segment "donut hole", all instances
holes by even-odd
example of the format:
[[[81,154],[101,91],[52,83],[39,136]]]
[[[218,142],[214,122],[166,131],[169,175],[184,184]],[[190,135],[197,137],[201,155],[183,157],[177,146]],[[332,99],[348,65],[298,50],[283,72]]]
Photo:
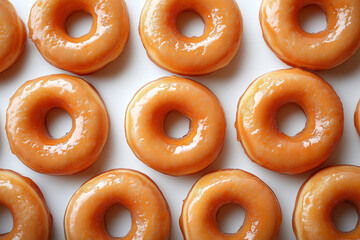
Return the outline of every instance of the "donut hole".
[[[164,130],[168,137],[175,138],[173,139],[178,139],[182,138],[188,134],[190,129],[190,125],[191,121],[190,120],[187,116],[180,113],[176,111],[171,111],[167,116],[165,120],[164,126]]]
[[[132,224],[132,219],[130,211],[128,209],[121,205],[112,205],[107,211],[105,215],[105,226],[108,233],[110,235],[115,238],[125,237],[129,232],[131,228]]]
[[[217,221],[220,231],[226,234],[232,234],[238,232],[239,230],[242,226],[245,220],[245,215],[246,215],[244,210],[239,204],[231,203],[230,204],[226,204],[222,206],[221,207],[217,213]]]
[[[277,115],[277,121],[278,129],[282,132],[288,136],[294,136],[299,133],[305,128],[307,120],[306,116],[300,106],[294,103],[290,103],[292,104],[287,104],[281,107]]]
[[[87,12],[81,11],[77,11],[73,13],[66,19],[65,28],[68,35],[74,38],[78,38],[83,36],[89,33],[92,27],[93,23],[93,18],[91,14]]]
[[[301,27],[305,32],[310,33],[317,33],[322,31],[326,29],[327,27],[327,19],[326,14],[319,6],[312,4],[314,5],[309,5],[301,9],[299,13],[299,23]]]
[[[70,131],[72,128],[72,119],[70,115],[64,110],[59,108],[55,108],[50,110],[46,116],[46,125],[48,132],[51,137],[55,139],[59,139],[67,135]]]
[[[13,217],[10,210],[6,207],[0,204],[0,237],[2,234],[6,234],[10,232],[12,232],[11,231],[13,227]]]
[[[179,14],[177,18],[177,26],[178,30],[182,35],[190,38],[191,37],[198,37],[204,34],[205,29],[205,25],[202,18],[201,18],[199,14],[194,11],[184,11]]]
[[[340,204],[333,210],[332,215],[332,220],[335,226],[339,231],[344,233],[353,231],[356,227],[358,223],[359,219],[358,213],[356,208],[354,205],[349,202],[343,202]]]

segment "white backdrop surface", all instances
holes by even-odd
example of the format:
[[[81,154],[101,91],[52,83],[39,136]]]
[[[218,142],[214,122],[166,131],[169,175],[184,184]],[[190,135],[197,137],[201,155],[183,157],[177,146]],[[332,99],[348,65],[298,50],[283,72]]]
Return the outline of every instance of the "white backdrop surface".
[[[170,239],[183,239],[178,222],[183,201],[195,181],[208,172],[220,169],[235,168],[245,170],[256,175],[271,187],[277,196],[282,210],[283,219],[278,239],[288,240],[295,239],[292,229],[292,213],[298,188],[316,169],[307,173],[293,176],[279,174],[265,169],[250,161],[237,139],[234,125],[237,105],[239,98],[254,79],[268,72],[290,67],[280,61],[264,42],[258,18],[260,0],[253,1],[237,0],[242,13],[244,25],[242,42],[237,54],[228,66],[209,75],[190,78],[203,84],[212,90],[218,97],[223,106],[227,120],[226,138],[222,152],[218,159],[209,167],[195,175],[180,177],[167,176],[148,167],[135,157],[125,140],[124,125],[125,110],[133,95],[145,84],[155,79],[173,74],[156,66],[147,56],[138,33],[138,25],[141,10],[145,0],[126,0],[128,8],[131,28],[130,39],[123,53],[118,59],[94,74],[81,77],[96,87],[106,104],[111,122],[110,134],[106,145],[99,159],[93,166],[81,173],[71,176],[50,176],[37,173],[26,167],[10,150],[5,131],[6,110],[10,98],[21,85],[28,80],[46,75],[58,73],[74,74],[55,68],[44,60],[32,42],[28,39],[25,51],[19,61],[7,71],[0,74],[0,168],[12,169],[34,180],[41,188],[53,217],[52,239],[57,240],[64,239],[63,226],[63,218],[66,206],[73,193],[88,179],[104,171],[116,168],[127,168],[139,170],[153,179],[162,191],[170,206],[172,217],[172,231]],[[332,70],[316,72],[332,85],[343,102],[345,120],[343,137],[333,156],[319,168],[331,165],[348,164],[360,165],[360,139],[355,130],[353,120],[355,107],[360,97],[360,50],[342,65]],[[27,24],[30,9],[35,0],[11,0],[22,19]],[[304,118],[300,112],[295,112],[284,127],[289,131],[304,124]],[[350,212],[337,216],[342,226],[355,225],[356,213]],[[110,227],[116,232],[129,228],[129,221],[125,224],[115,217]],[[223,221],[227,230],[240,225],[238,216],[234,215]],[[69,128],[69,121],[62,117],[54,126],[55,131],[64,131]],[[315,18],[310,27],[323,24],[320,18]],[[199,21],[195,21],[194,26],[187,27],[191,30],[200,30]],[[8,218],[0,218],[1,225]],[[173,131],[181,131],[181,126]],[[85,26],[79,25],[77,31]],[[293,112],[289,110],[284,116]]]

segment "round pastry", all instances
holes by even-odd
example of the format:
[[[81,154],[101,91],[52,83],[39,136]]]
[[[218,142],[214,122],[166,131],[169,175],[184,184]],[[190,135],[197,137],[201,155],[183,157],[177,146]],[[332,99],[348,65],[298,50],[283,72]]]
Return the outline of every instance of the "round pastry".
[[[129,35],[129,22],[126,4],[123,0],[37,0],[31,10],[28,24],[29,28],[29,35],[42,55],[48,62],[57,67],[80,75],[89,74],[98,70],[117,58],[123,50],[127,42]],[[65,29],[65,23],[67,18],[73,13],[79,11],[83,11],[91,14],[93,18],[93,24],[89,33],[79,38],[75,38],[68,35]]]
[[[218,156],[222,148],[225,136],[226,122],[222,107],[217,98],[211,91],[202,85],[194,81],[173,76],[159,79],[146,85],[137,92],[128,106],[125,119],[125,131],[128,144],[134,153],[139,159],[152,168],[163,173],[176,176],[190,174],[200,171],[212,163]],[[169,137],[165,132],[163,127],[166,117],[172,111],[176,111],[187,116],[190,120],[190,129],[187,135],[179,139]]]
[[[348,0],[263,0],[261,5],[260,14],[260,21],[264,38],[268,45],[279,58],[288,65],[306,68],[314,70],[325,70],[333,68],[343,63],[354,54],[360,45],[360,1]],[[298,21],[299,11],[309,5],[317,5],[326,13],[328,26],[325,30],[314,34],[305,32],[301,27]]]
[[[210,1],[200,0],[147,0],[141,14],[139,32],[144,46],[150,59],[163,68],[174,73],[185,75],[201,75],[210,73],[224,67],[229,63],[236,53],[239,47],[242,34],[242,16],[235,0]],[[200,15],[205,25],[204,33],[199,37],[187,37],[181,34],[178,29],[176,24],[179,14],[189,10],[194,11]]]
[[[261,239],[276,240],[282,219],[280,207],[276,197],[270,188],[256,176],[241,170],[221,170],[219,171],[207,174],[198,180],[192,188],[184,202],[180,219],[180,224],[183,234],[185,240],[212,239]],[[226,234],[221,232],[217,223],[216,216],[221,206],[231,203],[236,203],[242,206],[245,211],[246,215],[243,225],[235,234]]]
[[[29,81],[20,87],[11,99],[7,110],[6,121],[6,130],[10,146],[13,153],[26,165],[37,172],[55,175],[67,175],[76,173],[87,168],[96,161],[107,139],[109,128],[109,121],[107,112],[104,104],[100,96],[91,85],[79,78],[66,75],[50,75]],[[48,132],[45,121],[48,112],[55,108],[60,108],[64,110],[72,117],[73,125],[69,133],[59,139],[53,139]]]
[[[50,234],[52,222],[52,218],[47,206],[44,198],[39,188],[32,180],[10,170],[6,170],[0,169],[0,204],[8,208],[12,214],[13,220],[13,227],[10,233],[0,234],[0,239],[5,240],[27,240],[31,239],[42,240],[46,240],[50,239]]]
[[[360,239],[360,226],[358,223],[355,229],[349,232],[342,232],[337,229],[331,219],[332,213],[338,205],[346,201],[355,205],[358,210],[360,207],[360,168],[353,166],[336,166],[323,169],[315,174],[303,184],[298,193],[293,216],[293,229],[295,234],[299,240],[323,239]]]
[[[65,235],[67,240],[110,239],[120,239],[111,237],[106,230],[104,217],[107,210],[113,205],[120,204],[127,208],[131,212],[132,220],[132,226],[128,234],[122,239],[127,240],[135,239],[158,240],[165,240],[169,239],[171,224],[171,217],[167,203],[158,187],[150,178],[143,174],[133,170],[118,169],[106,172],[91,179],[81,186],[73,196],[70,201],[67,207],[64,221]]]
[[[359,135],[360,135],[360,101],[359,101],[356,108],[355,112],[354,121],[356,129]]]
[[[26,35],[25,28],[24,24],[21,19],[17,14],[12,4],[7,0],[0,0],[0,54],[0,72],[4,71],[14,64],[20,57],[23,51],[25,45],[26,39]]]
[[[249,87],[240,99],[238,106],[237,117],[235,125],[238,135],[238,139],[242,144],[247,155],[253,161],[268,169],[282,173],[291,174],[296,174],[304,172],[317,167],[328,159],[335,149],[342,136],[344,119],[342,104],[336,93],[331,86],[318,76],[309,72],[298,69],[288,69],[272,72],[264,75],[255,80]],[[276,116],[281,107],[289,103],[295,103],[299,105],[307,116],[307,123],[304,129],[296,135],[292,137],[285,134],[280,131],[277,125]]]

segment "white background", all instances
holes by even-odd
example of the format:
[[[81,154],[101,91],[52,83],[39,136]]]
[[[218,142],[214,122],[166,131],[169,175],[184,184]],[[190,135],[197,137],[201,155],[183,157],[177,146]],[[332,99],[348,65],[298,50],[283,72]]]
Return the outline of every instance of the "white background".
[[[148,175],[158,184],[169,204],[172,215],[172,231],[170,239],[182,239],[178,221],[181,211],[182,203],[191,187],[199,177],[208,172],[226,168],[239,168],[253,173],[269,185],[277,196],[282,209],[283,219],[278,239],[295,239],[292,229],[292,213],[297,192],[302,183],[316,170],[301,175],[291,176],[276,173],[263,168],[251,162],[245,154],[241,145],[237,140],[234,126],[237,103],[239,98],[251,82],[259,76],[270,71],[289,67],[280,61],[264,42],[258,18],[260,0],[253,1],[237,0],[244,21],[243,38],[238,53],[229,65],[223,69],[209,75],[191,78],[210,88],[218,97],[223,106],[227,120],[226,138],[221,156],[209,167],[196,175],[181,177],[171,177],[152,170],[135,157],[126,142],[124,130],[124,118],[127,105],[136,91],[145,84],[160,77],[169,76],[173,74],[156,66],[147,56],[138,33],[138,25],[141,10],[145,0],[127,0],[131,28],[130,39],[122,55],[115,61],[96,73],[82,77],[96,87],[104,100],[108,110],[111,122],[110,134],[106,145],[98,161],[84,172],[71,176],[49,176],[36,173],[21,163],[16,156],[11,153],[5,131],[6,110],[10,98],[21,85],[28,80],[45,75],[59,73],[69,73],[56,68],[45,61],[30,40],[27,41],[26,48],[20,60],[8,70],[0,74],[0,168],[12,169],[34,180],[41,188],[53,217],[52,239],[64,239],[63,228],[63,216],[69,199],[82,183],[95,175],[112,168],[129,168],[138,170]],[[316,72],[332,85],[343,102],[345,117],[343,138],[332,157],[321,167],[342,164],[360,164],[360,139],[355,130],[353,120],[355,107],[360,97],[360,50],[355,55],[344,64],[332,70]],[[289,108],[282,116],[283,128],[287,131],[301,130],[306,118],[295,108]],[[109,225],[110,232],[114,234],[126,233],[130,226],[129,215],[123,210],[117,209]],[[241,224],[242,211],[230,207],[222,216],[223,229],[235,231]],[[335,218],[345,230],[356,224],[357,217],[352,208],[343,207],[344,214],[340,214]],[[29,12],[34,0],[11,0],[22,19],[27,23]],[[59,134],[70,128],[72,121],[60,114],[52,120],[53,132]],[[10,224],[8,213],[1,207],[0,212],[0,233],[9,230]],[[201,20],[188,17],[191,26],[187,25],[186,32],[199,32],[201,28]],[[307,22],[307,27],[316,29],[323,24],[320,15],[316,15],[313,21]],[[89,29],[89,21],[80,17],[83,21],[77,24],[72,30],[84,32],[84,28]],[[185,122],[181,120],[177,127],[173,127],[173,132],[184,131]],[[292,116],[286,119],[287,114]]]

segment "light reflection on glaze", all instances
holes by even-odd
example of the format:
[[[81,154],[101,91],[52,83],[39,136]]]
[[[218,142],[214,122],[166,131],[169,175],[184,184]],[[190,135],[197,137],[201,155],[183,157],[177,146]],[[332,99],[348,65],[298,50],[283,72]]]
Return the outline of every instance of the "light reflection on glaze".
[[[126,4],[123,0],[102,0],[98,1],[92,0],[65,1],[59,0],[38,0],[31,9],[29,20],[29,36],[35,44],[45,59],[55,66],[78,74],[88,74],[98,70],[119,56],[123,50],[127,42],[129,35],[129,22]],[[68,16],[79,10],[90,13],[93,17],[93,25],[89,33],[79,38],[74,38],[68,35],[63,27]]]
[[[66,210],[64,223],[66,240],[97,239],[117,239],[109,236],[103,223],[104,216],[107,210],[112,206],[116,204],[120,204],[127,208],[131,213],[132,217],[132,227],[128,234],[122,239],[127,240],[138,240],[142,239],[155,240],[168,240],[170,233],[171,221],[168,206],[159,189],[152,180],[145,175],[133,170],[117,169],[102,174],[91,179],[78,189],[78,190],[71,199]]]
[[[0,234],[0,239],[5,240],[25,239],[48,240],[50,236],[51,226],[51,216],[44,199],[40,190],[33,181],[18,174],[12,171],[0,169],[0,204],[8,208],[12,214],[13,220],[13,227],[10,233],[4,234]]]
[[[276,16],[278,15],[279,7],[280,2],[278,1],[272,1],[271,3],[270,1],[268,5],[266,5],[265,10],[267,18],[267,23],[272,27],[274,31],[278,33],[280,32],[279,25],[279,20]]]
[[[269,73],[262,76],[253,82],[241,98],[238,106],[237,119],[235,125],[238,133],[238,137],[251,160],[263,166],[272,170],[284,173],[293,174],[303,172],[312,169],[327,160],[334,150],[342,135],[343,125],[343,111],[341,102],[331,86],[319,77],[311,73],[298,69],[288,69]],[[278,129],[276,118],[279,109],[287,103],[296,103],[300,105],[307,116],[307,123],[305,129],[293,137],[287,136]]]
[[[7,188],[8,190],[12,190],[13,188],[13,184],[11,184],[9,180],[2,180],[0,177],[0,188]]]
[[[345,166],[339,166],[329,167],[321,170],[315,174],[303,184],[298,194],[293,216],[293,222],[294,232],[298,239],[308,240],[315,239],[360,239],[360,234],[359,230],[360,226],[356,226],[355,230],[348,232],[340,232],[333,223],[331,218],[333,209],[343,202],[348,201],[358,207],[360,203],[360,168],[356,166]]]
[[[14,64],[20,57],[23,51],[26,41],[27,36],[25,30],[23,22],[17,14],[15,9],[10,1],[0,1],[0,55],[0,72],[4,71]]]
[[[219,3],[215,1],[182,1],[181,4],[177,1],[173,0],[147,0],[144,7],[141,15],[139,31],[144,45],[150,58],[162,67],[173,72],[186,75],[199,75],[209,73],[226,66],[231,60],[235,54],[239,46],[242,33],[242,18],[236,2],[232,0],[224,0]],[[188,37],[181,35],[176,26],[177,17],[181,12],[191,10],[198,13],[202,18],[205,24],[205,30],[203,35],[199,37]]]
[[[182,154],[189,151],[193,151],[193,149],[197,148],[198,145],[201,144],[202,141],[205,141],[204,137],[205,138],[206,138],[208,126],[211,124],[207,122],[207,119],[203,119],[198,122],[198,126],[196,130],[197,131],[195,137],[194,135],[193,141],[188,144],[189,145],[176,146],[174,150],[173,149],[173,154]]]
[[[249,240],[253,240],[257,239],[257,236],[259,221],[253,221],[250,229],[246,234],[246,235],[244,239]]]
[[[214,94],[203,86],[191,80],[175,77],[167,77],[155,81],[148,84],[138,91],[128,106],[126,113],[125,126],[127,142],[136,156],[142,161],[157,170],[172,175],[179,175],[190,174],[201,170],[213,162],[219,154],[222,148],[225,135],[225,131],[226,125],[224,113],[218,100]],[[179,139],[170,138],[166,134],[163,127],[165,118],[172,111],[177,111],[187,116],[191,121],[189,134]]]
[[[360,45],[360,19],[359,15],[360,9],[360,1],[346,0],[332,0],[331,3],[326,0],[309,1],[291,0],[263,0],[260,11],[260,20],[264,38],[269,46],[282,61],[292,66],[302,67],[314,70],[325,70],[333,68],[343,63],[354,54]],[[324,10],[327,16],[328,25],[326,30],[316,33],[306,33],[297,21],[297,17],[302,8],[310,4],[315,4]]]
[[[29,81],[19,88],[15,95],[11,98],[7,113],[7,118],[6,129],[10,145],[12,152],[18,156],[20,160],[33,169],[42,173],[55,174],[72,174],[80,171],[88,167],[95,162],[103,147],[107,138],[108,132],[108,116],[104,105],[99,95],[91,86],[81,79],[65,75],[52,75]],[[73,118],[73,127],[67,135],[59,139],[53,139],[47,131],[45,124],[45,119],[48,112],[54,108],[62,108]]]
[[[198,180],[192,188],[184,202],[180,222],[181,229],[185,240],[210,239],[267,239],[275,240],[277,237],[282,217],[280,208],[276,198],[270,188],[255,176],[240,170],[222,170],[207,174]],[[236,203],[242,206],[246,213],[245,220],[239,231],[233,234],[225,234],[221,232],[216,221],[216,216],[220,207],[229,203]]]

